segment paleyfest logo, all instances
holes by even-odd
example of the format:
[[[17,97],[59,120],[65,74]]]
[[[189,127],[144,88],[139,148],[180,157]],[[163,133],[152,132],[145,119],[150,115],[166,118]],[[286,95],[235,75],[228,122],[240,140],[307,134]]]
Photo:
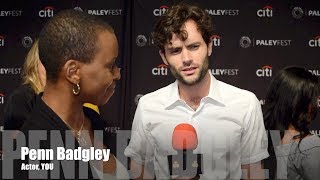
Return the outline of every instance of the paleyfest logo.
[[[293,11],[291,12],[293,17],[296,19],[300,19],[305,16],[312,17],[320,17],[320,10],[316,10],[312,9],[314,10],[309,9],[308,11],[308,9],[304,9],[300,7],[295,7],[291,10]]]
[[[26,37],[23,37],[21,41],[23,46],[26,48],[30,48],[31,47],[33,43],[33,39],[29,36],[24,36]]]
[[[282,40],[276,39],[262,39],[250,38],[247,36],[242,36],[239,41],[240,47],[245,48],[249,48],[251,46],[256,46],[256,47],[260,46],[271,47],[275,46],[284,47],[288,47],[292,45],[292,40],[288,39],[286,40],[280,39]]]

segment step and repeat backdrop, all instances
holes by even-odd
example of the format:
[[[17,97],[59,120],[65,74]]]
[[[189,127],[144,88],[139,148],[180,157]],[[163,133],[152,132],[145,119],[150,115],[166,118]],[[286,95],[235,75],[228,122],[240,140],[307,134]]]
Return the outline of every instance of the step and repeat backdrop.
[[[99,16],[110,23],[114,28],[119,41],[120,54],[118,59],[122,77],[118,84],[116,92],[109,102],[100,108],[101,116],[110,125],[105,130],[112,133],[120,129],[130,129],[137,104],[141,96],[165,86],[174,81],[169,69],[163,63],[158,53],[158,49],[153,44],[151,33],[156,20],[168,10],[173,4],[181,2],[181,0],[83,0],[74,1],[50,0],[15,1],[8,0],[1,2],[0,12],[0,126],[3,126],[3,108],[7,98],[13,90],[21,84],[21,68],[27,53],[32,44],[37,37],[44,23],[62,9],[74,8],[87,13]],[[202,7],[212,16],[214,24],[213,45],[213,54],[210,58],[210,70],[217,79],[241,88],[254,92],[263,106],[267,87],[275,74],[282,68],[288,65],[298,65],[306,68],[315,75],[320,76],[320,2],[316,0],[311,1],[293,0],[271,1],[249,0],[236,1],[226,0],[195,0],[190,2],[195,3]],[[313,132],[319,135],[320,123],[320,115],[312,125]]]

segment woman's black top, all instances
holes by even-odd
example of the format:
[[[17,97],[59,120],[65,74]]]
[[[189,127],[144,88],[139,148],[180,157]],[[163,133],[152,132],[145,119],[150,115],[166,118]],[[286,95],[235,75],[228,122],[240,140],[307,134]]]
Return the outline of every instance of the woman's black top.
[[[18,130],[21,128],[25,121],[28,117],[34,106],[36,95],[35,91],[29,86],[27,85],[22,85],[13,91],[8,97],[5,104],[4,108],[4,112],[3,116],[4,120],[4,130]]]

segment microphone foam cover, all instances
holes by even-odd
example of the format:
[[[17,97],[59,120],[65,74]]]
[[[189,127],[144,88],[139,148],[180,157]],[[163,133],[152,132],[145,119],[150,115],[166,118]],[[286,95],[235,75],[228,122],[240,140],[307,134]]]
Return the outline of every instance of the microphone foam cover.
[[[192,150],[196,149],[198,145],[198,141],[197,134],[195,129],[192,125],[183,123],[176,126],[174,129],[172,137],[172,145],[175,150]]]

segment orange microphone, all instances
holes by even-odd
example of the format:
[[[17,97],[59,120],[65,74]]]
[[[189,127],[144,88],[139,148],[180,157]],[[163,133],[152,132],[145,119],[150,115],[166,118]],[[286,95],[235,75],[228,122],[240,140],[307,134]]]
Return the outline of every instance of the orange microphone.
[[[193,150],[197,148],[198,144],[198,140],[196,130],[192,125],[183,123],[176,126],[174,129],[172,137],[172,147],[179,153],[176,155],[169,155],[168,158],[169,172],[171,176],[186,177],[194,178],[201,177],[198,175],[203,173],[201,169],[202,165],[202,154],[193,154]]]
[[[198,144],[198,140],[195,128],[189,124],[178,124],[174,129],[172,137],[172,145],[175,150],[184,150],[188,149],[189,150],[193,150],[197,148]]]

